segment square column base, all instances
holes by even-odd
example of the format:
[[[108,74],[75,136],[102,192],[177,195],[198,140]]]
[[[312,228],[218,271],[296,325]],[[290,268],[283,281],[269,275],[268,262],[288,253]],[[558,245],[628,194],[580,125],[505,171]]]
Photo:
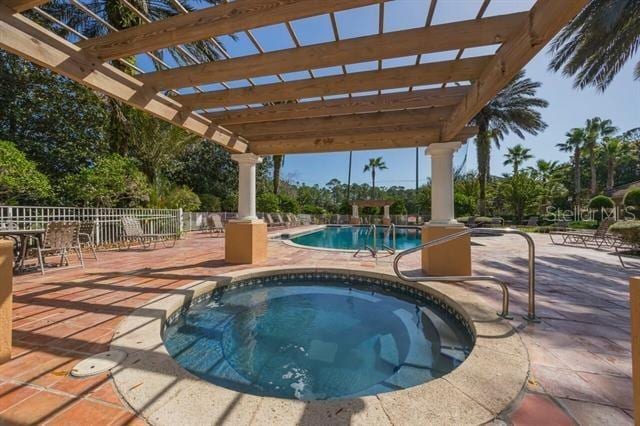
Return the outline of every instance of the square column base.
[[[263,222],[228,222],[225,227],[225,261],[229,263],[240,264],[253,264],[265,262],[267,259],[267,225]]]
[[[350,223],[356,225],[360,225],[361,223],[361,219],[358,217],[354,217],[352,216],[350,220]]]
[[[1,364],[11,359],[12,339],[12,286],[13,264],[13,242],[0,240],[0,364]]]
[[[436,276],[467,276],[471,275],[471,242],[469,234],[462,237],[437,246],[422,250],[421,258],[422,270],[426,274]],[[466,228],[459,226],[430,226],[428,224],[422,227],[422,242],[425,243],[453,234],[460,232]]]

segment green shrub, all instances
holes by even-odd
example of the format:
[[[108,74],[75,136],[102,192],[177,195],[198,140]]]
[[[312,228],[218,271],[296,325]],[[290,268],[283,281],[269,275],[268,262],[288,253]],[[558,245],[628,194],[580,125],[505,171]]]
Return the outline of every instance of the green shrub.
[[[281,194],[277,197],[279,197],[279,205],[282,212],[298,214],[300,211],[300,206],[297,200],[285,194]]]
[[[325,214],[326,212],[323,208],[318,206],[309,204],[306,204],[302,206],[302,208],[301,213],[308,214]]]
[[[626,192],[626,193],[623,200],[623,204],[627,207],[640,207],[640,188],[633,188]]]
[[[266,213],[279,212],[279,201],[278,196],[273,193],[269,192],[264,192],[257,196],[256,201],[256,207],[259,212]]]
[[[2,203],[11,204],[27,204],[45,202],[51,198],[53,193],[52,189],[47,177],[36,169],[36,164],[26,158],[27,157],[10,142],[0,140],[0,198]]]
[[[199,196],[201,204],[200,209],[201,211],[212,212],[221,212],[222,203],[221,199],[212,194],[200,194]]]
[[[598,221],[573,221],[575,222],[570,222],[569,227],[569,228],[574,229],[597,229],[598,225]]]
[[[187,187],[183,186],[174,188],[167,196],[165,202],[165,208],[173,209],[177,209],[181,208],[185,211],[196,211],[200,208],[201,202],[199,197]]]
[[[634,246],[640,246],[640,220],[634,220],[630,221],[620,221],[613,224],[609,229],[609,231],[620,236],[625,242]]]
[[[595,210],[595,209],[599,210],[603,208],[609,209],[614,207],[614,203],[612,199],[606,196],[602,195],[597,195],[590,200],[588,207]]]

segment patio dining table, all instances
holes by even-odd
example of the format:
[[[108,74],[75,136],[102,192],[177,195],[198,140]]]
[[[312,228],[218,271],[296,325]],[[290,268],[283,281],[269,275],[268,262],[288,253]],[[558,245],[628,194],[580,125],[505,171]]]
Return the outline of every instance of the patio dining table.
[[[27,238],[34,237],[41,239],[45,231],[44,229],[18,229],[16,230],[0,230],[0,238],[7,237],[12,239],[16,242],[17,250],[15,250],[16,256],[14,263],[14,272],[21,272],[24,268],[24,262],[27,252]]]

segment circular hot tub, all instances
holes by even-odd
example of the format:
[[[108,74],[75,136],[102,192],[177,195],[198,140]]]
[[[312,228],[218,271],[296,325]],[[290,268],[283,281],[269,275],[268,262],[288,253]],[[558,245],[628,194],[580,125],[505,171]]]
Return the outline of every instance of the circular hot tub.
[[[385,393],[422,384],[451,372],[465,360],[473,347],[473,338],[467,322],[446,304],[429,294],[394,282],[360,276],[323,273],[302,273],[298,274],[279,274],[239,281],[206,295],[188,308],[171,317],[165,330],[164,341],[168,351],[180,365],[193,374],[211,383],[236,391],[255,395],[306,400],[342,399]]]

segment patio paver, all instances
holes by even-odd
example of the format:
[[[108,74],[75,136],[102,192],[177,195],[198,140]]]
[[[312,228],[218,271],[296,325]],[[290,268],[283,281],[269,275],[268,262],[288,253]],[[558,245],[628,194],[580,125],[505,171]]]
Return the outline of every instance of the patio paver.
[[[102,424],[123,424],[139,421],[119,399],[107,375],[82,380],[69,377],[68,372],[78,360],[107,349],[114,330],[123,318],[152,299],[191,282],[247,267],[224,264],[224,238],[194,233],[171,249],[102,252],[99,261],[87,259],[87,270],[71,269],[49,272],[44,276],[29,274],[14,279],[14,359],[0,367],[0,423],[26,423],[45,420],[53,424],[88,424],[86,420],[102,420]],[[481,246],[473,246],[474,269],[476,273],[497,275],[511,284],[513,321],[528,349],[532,368],[529,390],[502,419],[515,424],[618,424],[631,423],[630,334],[628,303],[628,273],[620,268],[616,257],[596,250],[552,246],[545,235],[533,235],[537,245],[537,296],[540,324],[531,325],[520,319],[526,308],[526,264],[524,242],[514,236],[477,238]],[[362,254],[356,259],[351,253],[324,252],[293,247],[275,241],[269,243],[269,258],[265,265],[314,264],[327,267],[356,265],[390,273],[392,257],[382,255],[377,260]],[[467,290],[481,296],[498,311],[501,294],[492,283],[463,284]],[[419,267],[419,257],[410,255],[402,268],[410,270]]]

